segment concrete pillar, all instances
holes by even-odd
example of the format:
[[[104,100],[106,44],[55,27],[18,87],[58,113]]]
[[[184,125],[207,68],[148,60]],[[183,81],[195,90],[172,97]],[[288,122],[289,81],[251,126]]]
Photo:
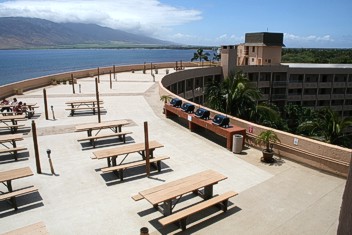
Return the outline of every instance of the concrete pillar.
[[[236,66],[237,60],[237,46],[233,45],[230,45],[226,46],[222,46],[221,49],[221,62],[222,70],[224,78],[228,77],[230,74],[230,73],[234,71]]]

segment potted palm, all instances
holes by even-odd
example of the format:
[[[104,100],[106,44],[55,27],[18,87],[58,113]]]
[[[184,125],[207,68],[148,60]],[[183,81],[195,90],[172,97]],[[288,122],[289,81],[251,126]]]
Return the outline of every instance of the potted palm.
[[[173,98],[172,97],[168,95],[162,95],[160,98],[160,100],[164,102],[164,105],[169,101]],[[165,105],[163,109],[163,114],[165,114]]]
[[[273,156],[274,152],[272,149],[272,144],[279,142],[281,141],[273,130],[267,130],[262,132],[261,132],[256,139],[256,143],[261,145],[265,145],[266,148],[262,150],[263,154],[262,161],[269,163],[272,163],[274,160]]]

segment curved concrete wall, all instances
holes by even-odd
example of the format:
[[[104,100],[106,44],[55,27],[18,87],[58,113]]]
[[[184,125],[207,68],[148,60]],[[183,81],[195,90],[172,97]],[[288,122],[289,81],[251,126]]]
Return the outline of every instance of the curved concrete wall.
[[[274,149],[277,155],[282,157],[287,158],[305,165],[328,172],[341,176],[347,177],[352,150],[314,140],[300,136],[277,130],[275,131],[282,142],[274,145]],[[172,97],[176,97],[182,100],[187,101],[180,96],[169,91],[167,88],[176,83],[184,80],[208,75],[213,72],[212,76],[221,74],[221,67],[214,67],[212,68],[200,68],[189,70],[181,71],[171,74],[165,76],[159,84],[160,88],[159,90],[160,96],[164,95],[168,95]],[[270,128],[249,122],[227,115],[230,119],[232,124],[247,129],[247,143],[252,146],[258,148],[262,148],[262,146],[257,146],[254,141],[256,136],[260,134],[264,130],[270,129]],[[209,109],[211,113],[211,116],[222,113]],[[248,133],[250,129],[253,133]],[[187,102],[192,103],[188,99]],[[262,156],[258,156],[259,159]]]
[[[81,78],[96,76],[98,75],[98,68],[90,69],[77,71],[73,71],[45,76],[40,77],[21,81],[13,83],[0,86],[0,99],[14,95],[15,95],[15,89],[21,89],[25,91],[46,86],[50,85],[53,79],[58,80],[67,80],[71,79],[71,74],[73,74],[73,77],[78,79]],[[144,64],[139,64],[137,65],[115,66],[115,72],[126,72],[134,70],[134,71],[143,70],[144,68]],[[151,63],[145,64],[145,68],[150,71],[151,66],[159,68],[175,68],[176,63],[170,63],[154,63],[151,65]],[[113,66],[109,67],[105,67],[99,68],[99,74],[107,74],[113,71]],[[188,62],[183,62],[181,67],[194,67],[198,65],[196,63]],[[177,64],[180,66],[180,63]]]
[[[274,149],[278,155],[307,165],[345,177],[347,177],[349,164],[351,156],[352,150],[324,143],[307,138],[276,130],[282,143],[276,145]],[[77,79],[86,77],[97,76],[98,72],[98,68],[85,70],[68,72],[35,78],[0,86],[0,99],[10,96],[15,94],[13,89],[21,89],[24,91],[42,87],[50,85],[52,80],[67,80],[71,78],[71,74]],[[168,95],[184,99],[171,92],[166,88],[177,82],[196,77],[202,77],[212,75],[221,75],[221,67],[208,67],[206,68],[198,68],[179,71],[165,76],[160,83],[160,95]],[[232,124],[245,128],[249,137],[246,142],[255,147],[260,148],[251,140],[262,131],[268,128],[230,116]],[[115,72],[126,72],[134,70],[143,70],[144,64],[139,65],[115,66]],[[158,68],[175,68],[175,63],[158,63],[152,65]],[[99,74],[106,74],[113,70],[113,67],[99,68]],[[183,62],[182,67],[196,67],[197,63]],[[298,146],[293,143],[295,137],[298,141]],[[220,113],[209,109],[213,115]],[[146,64],[146,69],[150,69],[151,64]],[[253,129],[253,133],[248,133],[249,128]]]

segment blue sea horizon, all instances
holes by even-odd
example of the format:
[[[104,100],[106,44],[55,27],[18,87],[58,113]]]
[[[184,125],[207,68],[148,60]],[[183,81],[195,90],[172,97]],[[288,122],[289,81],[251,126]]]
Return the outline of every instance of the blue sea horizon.
[[[0,85],[2,85],[33,78],[54,74],[72,71],[88,69],[100,67],[117,66],[134,64],[153,63],[184,61],[190,61],[195,51],[194,49],[181,50],[173,49],[44,49],[40,50],[0,50]]]

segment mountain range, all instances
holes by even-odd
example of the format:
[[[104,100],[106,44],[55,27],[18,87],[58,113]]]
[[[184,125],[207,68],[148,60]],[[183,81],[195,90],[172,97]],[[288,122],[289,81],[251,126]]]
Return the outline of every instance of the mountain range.
[[[154,47],[171,45],[175,46],[176,44],[171,42],[159,40],[151,37],[130,33],[120,30],[113,29],[93,24],[73,23],[57,23],[43,19],[19,17],[0,17],[0,49],[19,49],[42,48],[106,48],[141,47]]]

